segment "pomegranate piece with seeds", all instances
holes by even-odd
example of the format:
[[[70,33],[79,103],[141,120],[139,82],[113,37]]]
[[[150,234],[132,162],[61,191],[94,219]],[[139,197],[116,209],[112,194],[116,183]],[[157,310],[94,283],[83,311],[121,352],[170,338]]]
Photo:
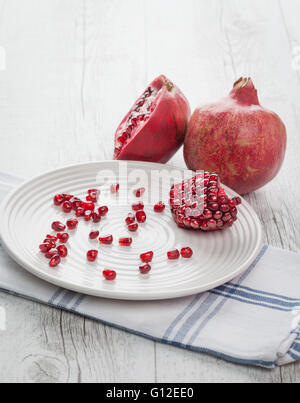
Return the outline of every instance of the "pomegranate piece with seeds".
[[[132,238],[130,237],[122,237],[124,238],[120,238],[119,241],[119,245],[122,246],[130,246],[132,243]]]
[[[89,250],[87,253],[87,259],[89,262],[93,262],[97,259],[98,253],[98,251],[96,250]]]
[[[90,231],[89,238],[93,240],[97,238],[99,235],[99,231],[92,231],[91,233]]]
[[[69,239],[69,234],[67,233],[58,233],[57,236],[61,244],[62,243],[67,243]]]
[[[113,236],[111,235],[107,235],[109,236],[101,237],[99,239],[100,244],[111,245],[113,241]]]
[[[134,224],[129,224],[128,226],[128,230],[131,232],[136,232],[138,229],[138,224],[136,223],[132,223]]]
[[[179,258],[180,254],[180,252],[177,249],[167,252],[168,259],[171,260],[175,260]]]
[[[110,281],[115,279],[116,277],[116,272],[113,270],[104,270],[103,273],[103,275],[105,279]]]
[[[66,228],[66,226],[60,222],[58,221],[54,222],[53,221],[51,228],[56,232],[60,232],[65,230]]]
[[[179,227],[205,231],[214,231],[229,228],[237,219],[237,207],[241,202],[241,197],[235,197],[230,199],[222,187],[218,175],[214,173],[204,172],[197,175],[176,185],[172,186],[170,193],[170,205],[173,218]]]
[[[137,210],[136,217],[137,221],[140,223],[144,223],[146,220],[146,213],[142,210],[138,211]]]
[[[193,252],[191,248],[189,247],[185,247],[181,249],[181,256],[184,258],[190,258],[193,254]]]
[[[135,190],[134,191],[134,195],[139,198],[140,197],[144,194],[146,189],[143,187],[140,188]]]
[[[68,250],[66,246],[65,245],[61,245],[57,247],[57,251],[60,257],[62,258],[66,258],[68,254]]]
[[[68,220],[66,223],[69,230],[73,230],[76,229],[78,224],[78,220],[76,219],[71,219],[72,220]]]
[[[146,252],[140,255],[140,258],[142,262],[146,263],[150,263],[152,261],[154,253],[152,252],[154,251],[149,251],[147,252]]]
[[[158,203],[154,205],[154,212],[161,213],[165,210],[165,205],[164,203],[160,201],[159,203],[158,201]]]
[[[61,259],[59,255],[58,254],[54,256],[53,256],[50,261],[49,264],[49,266],[53,268],[59,265],[61,261]]]
[[[139,270],[141,274],[145,274],[149,273],[150,269],[151,271],[151,266],[147,263],[139,266]]]
[[[132,210],[136,211],[143,210],[144,208],[144,204],[143,202],[140,202],[132,204]]]
[[[187,99],[175,85],[162,74],[154,80],[137,100],[122,121],[116,131],[115,138],[115,146],[114,159],[125,160],[134,160],[158,162],[167,162],[181,146],[183,142],[190,113],[190,108]]]

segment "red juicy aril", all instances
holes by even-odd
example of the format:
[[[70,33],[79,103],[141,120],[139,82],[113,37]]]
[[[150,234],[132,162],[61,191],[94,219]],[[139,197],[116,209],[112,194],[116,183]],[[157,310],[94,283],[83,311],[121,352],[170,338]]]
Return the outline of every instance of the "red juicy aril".
[[[184,156],[187,167],[192,170],[205,170],[219,173],[221,181],[239,193],[244,194],[256,190],[273,179],[280,169],[284,158],[286,146],[286,131],[285,126],[278,115],[262,107],[259,103],[256,90],[251,79],[241,78],[235,84],[229,96],[213,103],[197,108],[191,117],[184,143]]]
[[[183,143],[189,117],[190,117],[190,108],[187,100],[180,90],[169,80],[163,74],[152,82],[137,100],[131,109],[124,118],[117,129],[115,136],[115,142],[114,159],[123,160],[134,160],[158,162],[165,163],[170,159]]]
[[[221,186],[218,175],[205,172],[202,174],[198,174],[192,178],[172,187],[170,194],[170,204],[173,217],[179,227],[206,231],[210,231],[228,228],[237,220],[237,210],[236,206],[241,203],[240,197],[229,198]]]

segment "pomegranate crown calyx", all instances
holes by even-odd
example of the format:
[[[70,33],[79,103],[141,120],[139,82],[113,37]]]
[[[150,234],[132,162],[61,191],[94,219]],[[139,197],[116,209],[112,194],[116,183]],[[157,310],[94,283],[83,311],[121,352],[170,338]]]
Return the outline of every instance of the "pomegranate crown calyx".
[[[251,78],[244,78],[242,77],[239,79],[234,83],[232,91],[230,92],[230,96],[236,100],[240,103],[246,105],[259,105],[259,102],[256,89]]]

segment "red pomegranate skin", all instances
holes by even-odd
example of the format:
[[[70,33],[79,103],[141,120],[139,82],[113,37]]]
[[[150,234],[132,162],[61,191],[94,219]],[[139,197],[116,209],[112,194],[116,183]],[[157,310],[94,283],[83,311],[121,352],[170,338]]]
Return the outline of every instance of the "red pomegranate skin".
[[[141,122],[129,140],[123,146],[120,152],[114,154],[114,159],[121,160],[134,160],[165,163],[176,153],[183,143],[189,119],[191,113],[189,103],[179,88],[175,85],[162,74],[151,83],[149,87],[156,89],[158,92],[155,99],[156,107],[146,122]],[[117,140],[124,129],[124,125],[127,121],[135,105],[134,105],[119,125],[115,135],[115,149],[120,146]]]
[[[196,109],[190,120],[184,144],[184,157],[187,167],[192,170],[205,170],[219,173],[222,182],[241,194],[245,194],[256,190],[263,186],[274,178],[282,165],[286,148],[286,128],[278,115],[260,106],[255,88],[251,79],[240,78],[235,84],[228,97],[216,102],[202,106]]]

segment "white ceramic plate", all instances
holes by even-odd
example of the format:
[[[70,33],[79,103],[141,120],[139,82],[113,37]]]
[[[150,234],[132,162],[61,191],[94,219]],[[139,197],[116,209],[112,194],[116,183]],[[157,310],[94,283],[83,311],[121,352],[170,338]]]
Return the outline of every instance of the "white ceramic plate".
[[[27,270],[37,276],[49,282],[74,291],[96,296],[119,299],[140,300],[163,299],[190,295],[211,289],[231,280],[248,268],[260,251],[262,244],[262,230],[257,216],[245,199],[238,209],[238,220],[230,229],[208,233],[197,231],[179,229],[173,221],[168,205],[163,214],[154,213],[152,205],[146,205],[147,221],[139,227],[138,233],[128,233],[124,220],[131,208],[131,204],[127,204],[126,198],[130,195],[133,201],[137,200],[133,195],[133,190],[140,186],[137,182],[137,169],[144,173],[143,183],[147,189],[157,191],[157,171],[165,178],[174,168],[166,165],[136,162],[130,162],[127,166],[117,161],[106,161],[71,166],[44,174],[25,183],[8,196],[1,206],[1,240],[11,257]],[[98,225],[81,221],[77,230],[71,234],[69,245],[69,256],[61,265],[54,269],[49,267],[48,261],[37,249],[47,233],[51,233],[51,222],[58,220],[64,222],[70,217],[53,205],[53,196],[58,193],[70,193],[83,198],[88,190],[95,187],[101,189],[100,205],[107,204],[110,209],[108,214]],[[168,261],[166,255],[167,251],[189,245],[195,253],[191,259],[181,258],[177,261]],[[92,228],[98,227],[102,235],[110,234],[114,235],[114,243],[110,246],[99,245],[98,241],[89,241],[88,235]],[[144,275],[139,274],[140,253],[153,250],[154,254],[151,273]],[[102,271],[107,268],[117,270],[117,280],[110,282],[103,279]],[[90,249],[99,249],[99,256],[96,263],[87,263],[86,252]],[[130,234],[134,240],[131,247],[119,247],[118,238]],[[168,200],[169,184],[162,184],[162,194],[157,194],[157,200]],[[120,192],[118,196],[111,195],[109,186],[116,181],[120,184]],[[124,191],[129,176],[129,191]],[[229,195],[236,195],[231,189],[226,189]],[[141,199],[146,201],[147,194]]]

